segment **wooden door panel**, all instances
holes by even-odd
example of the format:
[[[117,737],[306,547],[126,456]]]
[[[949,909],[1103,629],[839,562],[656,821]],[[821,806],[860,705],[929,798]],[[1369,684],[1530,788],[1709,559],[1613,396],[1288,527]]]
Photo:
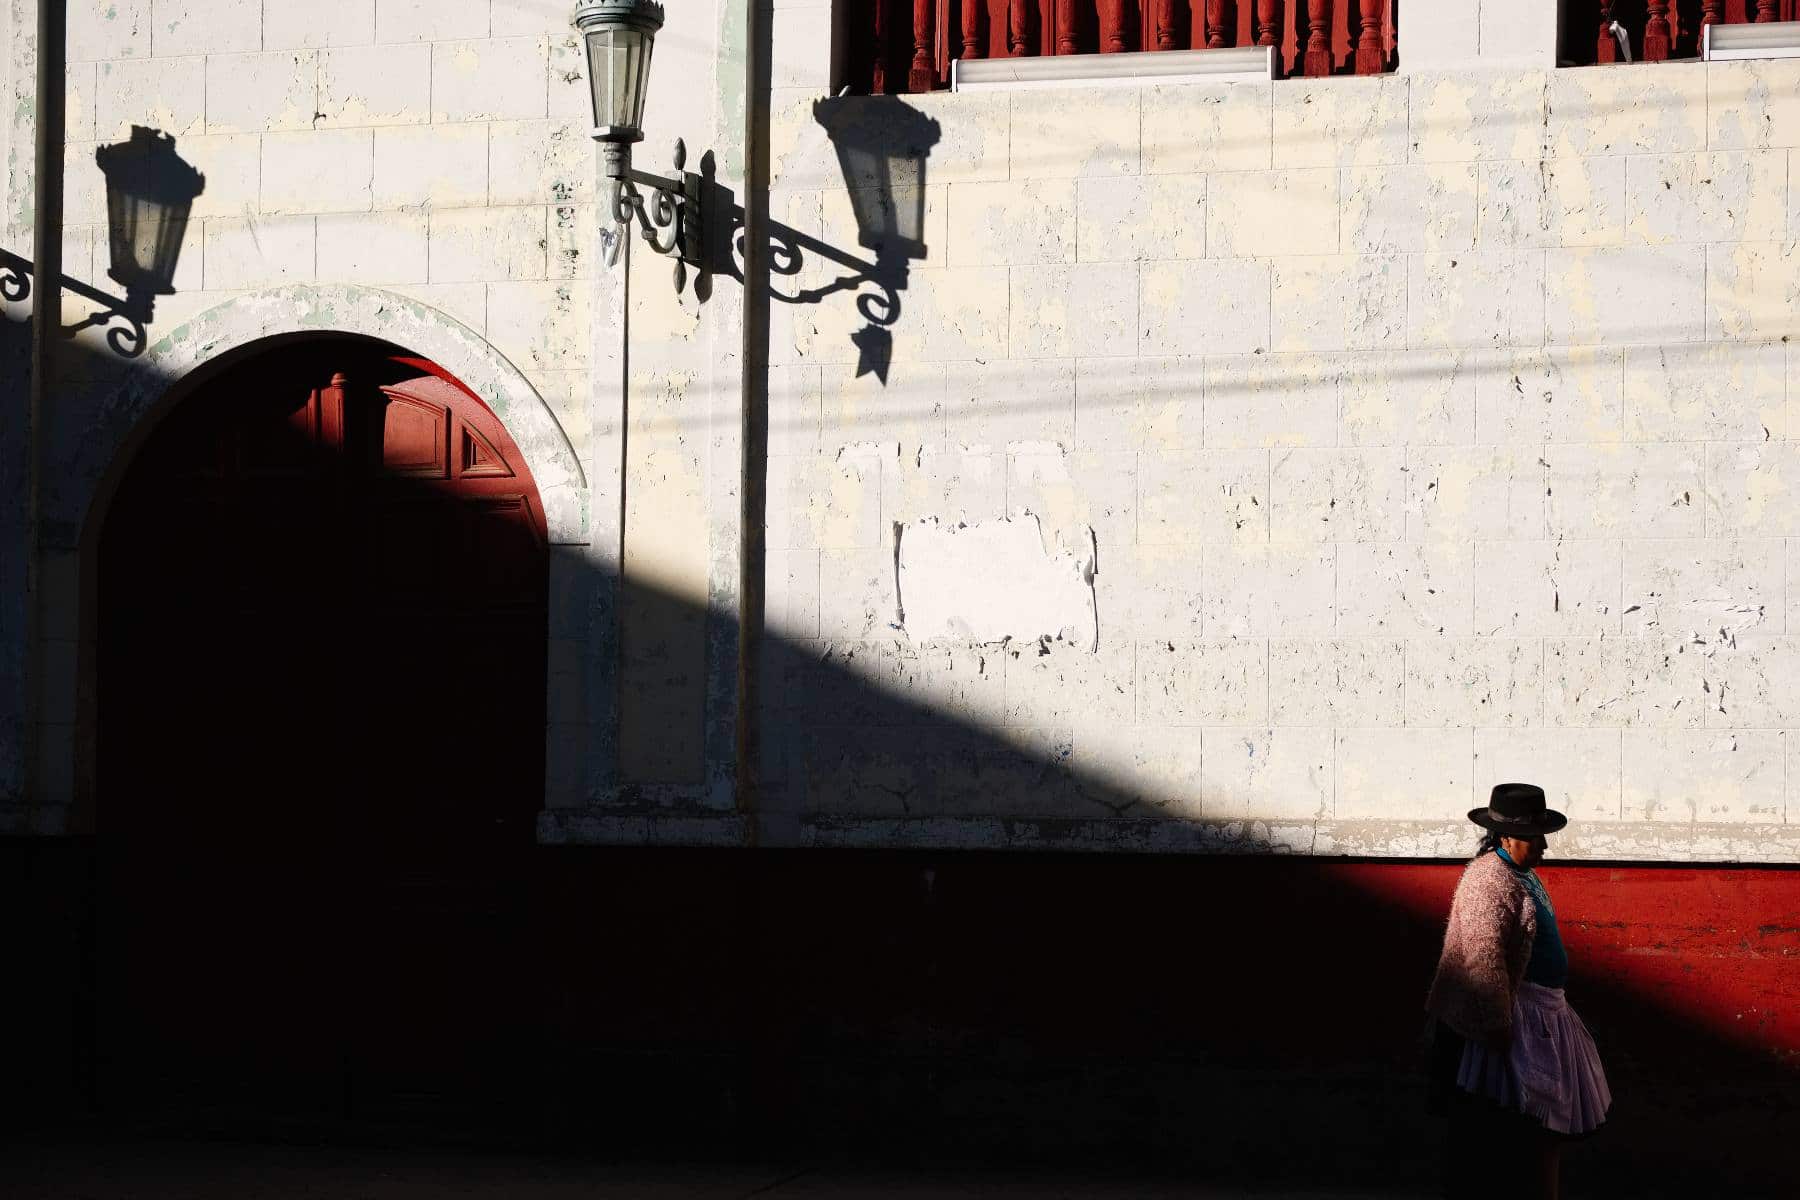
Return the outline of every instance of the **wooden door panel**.
[[[448,477],[448,430],[451,415],[444,406],[404,394],[384,390],[386,396],[380,438],[380,464],[387,473],[400,476],[436,479]]]
[[[470,501],[459,556],[465,574],[474,578],[491,605],[534,603],[542,594],[542,586],[535,574],[537,563],[541,561],[545,550],[534,526],[528,499],[522,495],[485,498]]]
[[[514,474],[502,455],[477,431],[464,422],[459,425],[461,451],[458,457],[458,471],[460,476],[466,478],[495,478],[512,479]]]
[[[119,491],[101,549],[99,824],[108,845],[102,942],[109,1096],[275,1124],[432,1113],[464,1103],[511,1005],[532,819],[542,793],[546,552],[541,505],[518,448],[479,399],[423,361],[397,358],[392,349],[340,340],[278,351],[223,372],[183,401],[151,437]]]

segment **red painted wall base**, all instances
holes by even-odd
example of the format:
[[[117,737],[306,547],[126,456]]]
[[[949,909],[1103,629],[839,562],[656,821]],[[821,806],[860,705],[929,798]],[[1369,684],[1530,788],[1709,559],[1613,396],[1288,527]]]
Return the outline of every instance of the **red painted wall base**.
[[[321,1134],[541,1145],[580,1152],[722,1157],[845,1154],[918,1162],[963,1156],[1046,1164],[1073,1159],[1215,1179],[1427,1186],[1436,1173],[1438,1128],[1421,1106],[1422,1003],[1459,865],[1256,859],[964,854],[538,849],[516,858],[493,890],[516,907],[474,916],[513,929],[505,972],[467,957],[474,942],[423,929],[413,948],[451,945],[447,974],[504,974],[509,1000],[477,1011],[446,989],[432,1022],[450,1030],[426,1090],[371,1044],[382,997],[363,996],[353,959],[341,965],[345,1046],[316,1122]],[[1549,866],[1544,873],[1562,915],[1574,970],[1569,993],[1598,1039],[1618,1098],[1612,1122],[1570,1159],[1570,1194],[1789,1196],[1800,1126],[1800,870]],[[121,1087],[91,1055],[93,994],[94,866],[91,847],[0,841],[6,961],[35,964],[3,992],[10,1109],[39,1118],[71,1093],[109,1119],[144,1118],[106,1105]],[[169,1131],[291,1135],[304,1114],[261,1123],[235,1057],[199,1061],[180,1104],[163,1088],[154,1117]]]

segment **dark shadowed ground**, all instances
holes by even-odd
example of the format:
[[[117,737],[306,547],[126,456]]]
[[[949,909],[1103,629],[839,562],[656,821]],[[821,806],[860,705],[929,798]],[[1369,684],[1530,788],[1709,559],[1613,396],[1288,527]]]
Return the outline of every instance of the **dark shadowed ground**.
[[[1268,1190],[1206,1185],[1120,1173],[1040,1172],[1022,1169],[971,1171],[874,1171],[796,1164],[754,1166],[587,1165],[554,1159],[189,1143],[116,1143],[60,1146],[32,1152],[0,1170],[0,1191],[15,1200],[222,1200],[353,1197],[359,1200],[422,1200],[449,1197],[509,1200],[738,1200],[767,1196],[782,1200],[1120,1200],[1216,1200],[1243,1195],[1285,1200],[1343,1200],[1424,1195],[1417,1192],[1321,1189]]]

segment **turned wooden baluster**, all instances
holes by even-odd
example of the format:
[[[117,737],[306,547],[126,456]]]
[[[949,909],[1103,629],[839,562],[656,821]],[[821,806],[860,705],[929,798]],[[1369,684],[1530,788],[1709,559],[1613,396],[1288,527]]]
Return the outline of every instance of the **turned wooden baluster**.
[[[1229,29],[1226,16],[1226,0],[1207,0],[1205,11],[1206,33],[1206,47],[1213,49],[1225,48],[1233,44],[1235,37],[1235,29]]]
[[[1309,31],[1305,46],[1302,74],[1308,77],[1330,76],[1332,69],[1330,39],[1330,26],[1332,14],[1332,0],[1307,0],[1307,7]]]
[[[1723,6],[1724,0],[1703,0],[1701,21],[1702,27],[1716,23],[1723,23]]]
[[[928,92],[934,89],[937,81],[934,58],[933,27],[936,4],[934,0],[913,0],[912,31],[913,54],[908,77],[908,91],[915,93]]]
[[[1072,55],[1078,53],[1077,40],[1077,7],[1076,0],[1056,0],[1055,10],[1056,28],[1055,51],[1056,55]]]
[[[1645,28],[1643,43],[1643,57],[1645,61],[1665,61],[1669,58],[1671,49],[1671,31],[1668,19],[1669,0],[1648,0],[1648,18]]]
[[[888,94],[890,90],[887,69],[887,62],[889,46],[889,7],[893,0],[873,0],[873,63],[871,85],[871,93],[879,95]]]
[[[1259,46],[1278,46],[1279,26],[1280,0],[1257,0],[1255,12],[1256,26],[1256,35],[1255,44]]]
[[[1170,50],[1178,48],[1176,21],[1176,9],[1175,0],[1155,0],[1154,17],[1154,47],[1159,50]]]
[[[1614,0],[1599,0],[1599,21],[1595,51],[1595,62],[1602,64],[1609,64],[1618,61],[1618,48],[1612,30]]]
[[[1011,56],[1028,56],[1032,51],[1029,41],[1029,5],[1032,0],[1010,0],[1008,12],[1008,49]]]
[[[1388,0],[1360,0],[1360,32],[1357,40],[1354,61],[1354,73],[1358,75],[1381,74],[1385,66],[1385,57],[1382,45],[1381,27],[1383,14]]]
[[[1126,29],[1124,0],[1098,0],[1100,35],[1100,50],[1104,53],[1122,52],[1128,49]]]
[[[1778,11],[1779,5],[1779,0],[1757,0],[1757,6],[1755,18],[1755,22],[1773,22],[1779,19]]]
[[[983,0],[962,0],[961,13],[961,57],[974,59],[983,57],[984,53],[980,35]]]

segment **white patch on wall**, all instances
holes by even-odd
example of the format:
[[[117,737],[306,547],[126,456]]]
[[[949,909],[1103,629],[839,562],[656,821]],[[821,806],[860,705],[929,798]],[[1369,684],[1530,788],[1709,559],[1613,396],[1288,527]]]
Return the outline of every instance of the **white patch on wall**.
[[[1087,555],[1047,551],[1037,516],[1028,513],[1016,517],[951,526],[931,519],[896,527],[896,571],[902,626],[913,642],[951,641],[978,642],[1060,640],[1097,648],[1097,617],[1094,593],[1095,557],[1091,530]]]

